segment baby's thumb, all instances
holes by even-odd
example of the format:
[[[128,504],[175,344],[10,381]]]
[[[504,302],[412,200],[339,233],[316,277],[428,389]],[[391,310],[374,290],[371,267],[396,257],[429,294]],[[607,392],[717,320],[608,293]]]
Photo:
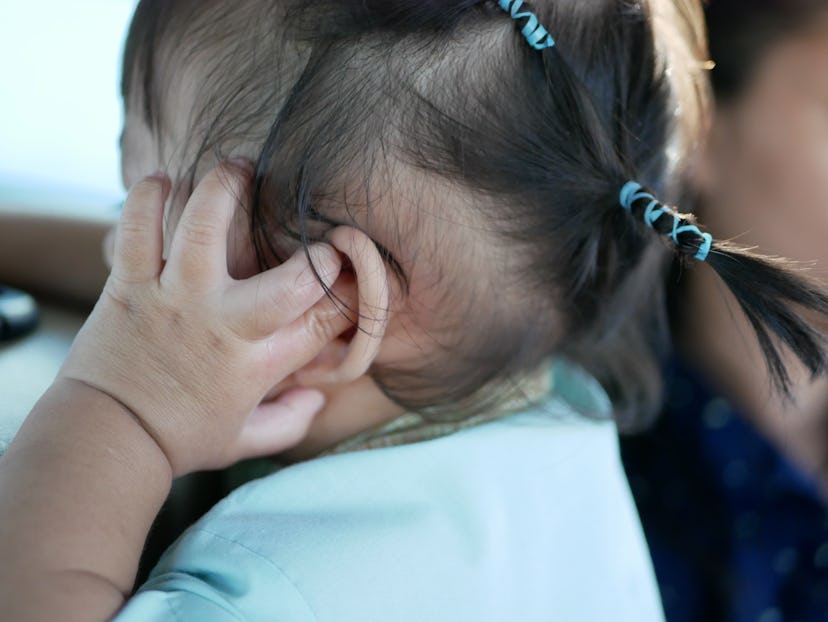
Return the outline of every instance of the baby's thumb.
[[[305,438],[314,418],[324,406],[325,398],[321,392],[311,389],[293,389],[281,395],[275,400],[260,404],[246,421],[240,433],[235,447],[230,456],[230,463],[252,458],[273,455],[294,447]]]

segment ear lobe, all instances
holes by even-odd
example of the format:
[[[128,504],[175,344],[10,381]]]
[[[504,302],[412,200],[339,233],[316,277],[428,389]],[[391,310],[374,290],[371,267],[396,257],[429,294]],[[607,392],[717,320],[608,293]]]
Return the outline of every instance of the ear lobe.
[[[367,372],[377,355],[388,324],[389,288],[387,269],[376,246],[367,234],[353,227],[342,226],[335,229],[327,236],[327,242],[348,259],[355,278],[356,295],[353,299],[358,300],[358,306],[355,310],[358,324],[349,345],[331,344],[332,350],[339,350],[339,354],[331,357],[321,357],[323,364],[318,367],[313,365],[296,373],[296,377],[303,384],[342,384],[350,382],[362,376]]]

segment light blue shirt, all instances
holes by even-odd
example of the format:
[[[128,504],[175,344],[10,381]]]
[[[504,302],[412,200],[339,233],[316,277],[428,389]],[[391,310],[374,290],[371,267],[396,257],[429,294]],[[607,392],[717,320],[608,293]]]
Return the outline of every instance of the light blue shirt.
[[[427,442],[326,457],[287,468],[237,489],[191,528],[166,553],[147,582],[116,618],[117,622],[182,621],[356,622],[575,621],[650,622],[664,619],[643,535],[620,463],[615,428],[611,421],[590,421],[574,415],[568,403],[556,397],[540,409],[511,416]],[[594,386],[574,399],[607,399]]]

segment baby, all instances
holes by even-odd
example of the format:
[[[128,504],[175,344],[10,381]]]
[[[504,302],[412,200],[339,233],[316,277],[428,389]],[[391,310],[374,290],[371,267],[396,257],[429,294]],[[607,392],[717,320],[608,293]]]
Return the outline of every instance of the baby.
[[[636,426],[656,409],[660,391],[655,361],[664,343],[660,278],[670,252],[686,263],[707,262],[731,288],[752,321],[781,389],[787,382],[777,342],[787,343],[815,373],[826,363],[819,334],[789,309],[792,302],[826,314],[828,299],[801,276],[712,237],[664,202],[679,196],[681,167],[697,136],[703,110],[699,8],[694,2],[351,1],[148,1],[140,2],[125,49],[123,175],[130,192],[118,230],[111,279],[57,379],[30,416],[0,468],[0,556],[20,561],[0,578],[2,610],[34,618],[190,619],[347,620],[661,619],[660,607],[641,534],[620,469],[611,414],[624,426]],[[241,487],[189,530],[164,557],[136,596],[129,598],[142,543],[174,476],[273,454],[296,464]]]

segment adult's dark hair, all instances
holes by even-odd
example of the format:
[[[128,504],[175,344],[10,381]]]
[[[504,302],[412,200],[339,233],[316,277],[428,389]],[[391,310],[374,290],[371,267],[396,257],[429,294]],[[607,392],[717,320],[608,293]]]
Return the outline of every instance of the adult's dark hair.
[[[408,369],[377,367],[371,373],[383,390],[401,405],[437,416],[463,416],[499,397],[507,380],[535,369],[552,354],[564,355],[593,373],[611,394],[622,426],[633,427],[659,407],[658,353],[665,343],[662,277],[670,255],[677,252],[689,262],[702,243],[698,235],[682,232],[677,245],[663,237],[673,230],[671,217],[660,218],[651,231],[643,222],[647,201],[635,200],[628,211],[619,206],[619,193],[626,180],[637,179],[667,203],[679,197],[682,161],[696,139],[704,110],[703,52],[700,7],[694,0],[548,0],[525,4],[553,33],[559,45],[541,52],[531,49],[517,31],[521,27],[490,0],[306,0],[302,2],[248,0],[230,5],[216,0],[145,0],[138,6],[126,47],[123,88],[127,105],[140,106],[150,127],[161,136],[170,112],[165,95],[189,72],[194,105],[190,115],[190,138],[196,141],[189,175],[206,154],[224,154],[253,137],[259,147],[255,192],[249,207],[252,232],[263,267],[281,255],[275,238],[286,230],[306,245],[353,212],[401,195],[400,186],[409,187],[408,199],[416,203],[390,240],[379,240],[391,266],[404,278],[418,254],[456,253],[447,221],[475,228],[488,244],[479,261],[493,268],[491,277],[468,283],[437,273],[450,315],[464,323],[464,337],[443,342],[443,355]],[[828,315],[828,299],[800,275],[730,245],[716,244],[707,262],[735,293],[753,324],[777,381],[784,388],[787,378],[778,347],[788,345],[815,374],[825,367],[822,337],[796,314],[802,307]],[[391,256],[425,226],[438,239],[434,248],[411,249],[407,257]],[[464,198],[462,205],[440,199],[458,190]]]
[[[768,52],[781,41],[812,25],[819,14],[828,14],[828,0],[707,0],[705,12],[709,34],[710,55],[716,65],[711,72],[711,79],[716,99],[726,101],[739,95],[752,78]]]

